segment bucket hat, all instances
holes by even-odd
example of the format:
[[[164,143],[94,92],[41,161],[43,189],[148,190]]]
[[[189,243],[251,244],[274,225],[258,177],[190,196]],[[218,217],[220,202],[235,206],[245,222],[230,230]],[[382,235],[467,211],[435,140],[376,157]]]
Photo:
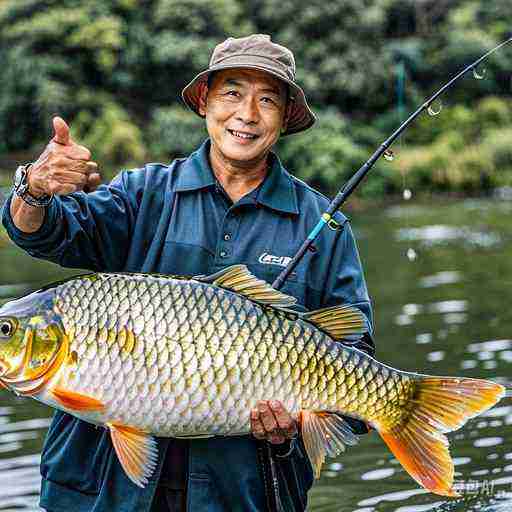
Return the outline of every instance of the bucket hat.
[[[182,98],[189,108],[199,115],[200,84],[206,82],[210,73],[224,69],[243,68],[256,69],[266,72],[282,81],[288,85],[290,94],[289,98],[292,102],[292,109],[287,127],[282,136],[304,131],[314,124],[316,117],[308,105],[303,89],[296,83],[296,73],[295,60],[292,52],[287,48],[272,42],[270,35],[260,34],[254,34],[243,38],[229,38],[216,46],[212,54],[208,68],[197,75],[182,91]]]

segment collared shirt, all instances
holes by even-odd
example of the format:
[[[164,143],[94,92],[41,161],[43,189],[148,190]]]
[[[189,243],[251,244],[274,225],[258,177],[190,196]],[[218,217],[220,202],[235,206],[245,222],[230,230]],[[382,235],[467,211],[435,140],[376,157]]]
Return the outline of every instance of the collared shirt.
[[[122,172],[108,185],[103,185],[92,194],[78,193],[55,198],[47,210],[43,224],[37,232],[27,235],[16,228],[10,215],[10,196],[3,210],[3,223],[13,241],[33,256],[50,260],[63,266],[102,271],[154,272],[183,275],[211,274],[232,264],[246,264],[255,275],[272,283],[316,224],[328,205],[326,198],[287,172],[275,154],[270,156],[268,174],[261,185],[232,205],[217,184],[209,163],[209,140],[188,158],[176,160],[170,165],[148,164],[140,169]],[[159,439],[160,463],[145,490],[134,487],[126,478],[114,454],[107,433],[64,413],[57,413],[50,428],[42,455],[42,506],[52,510],[137,510],[142,512],[149,509],[168,441]],[[315,251],[307,253],[281,290],[296,297],[300,306],[310,310],[336,304],[354,304],[362,310],[371,325],[371,307],[355,242],[347,218],[339,212],[334,216],[340,227],[336,230],[324,229],[315,243]],[[189,464],[188,510],[206,510],[205,503],[219,503],[210,510],[261,510],[261,478],[257,470],[256,451],[249,436],[229,439],[218,438],[191,441]]]

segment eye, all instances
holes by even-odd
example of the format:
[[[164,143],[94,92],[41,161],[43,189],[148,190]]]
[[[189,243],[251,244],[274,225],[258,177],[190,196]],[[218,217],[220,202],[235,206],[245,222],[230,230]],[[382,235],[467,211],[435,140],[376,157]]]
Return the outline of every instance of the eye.
[[[0,338],[10,338],[13,334],[16,328],[16,326],[14,322],[10,320],[3,320],[1,321],[0,322]]]

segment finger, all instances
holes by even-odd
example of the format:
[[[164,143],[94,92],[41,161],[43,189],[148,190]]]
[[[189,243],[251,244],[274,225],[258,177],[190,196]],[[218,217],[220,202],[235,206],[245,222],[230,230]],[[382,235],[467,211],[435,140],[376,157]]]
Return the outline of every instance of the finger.
[[[88,182],[88,174],[78,172],[70,171],[62,171],[53,174],[53,180],[54,180],[62,184],[71,184],[76,185],[81,190]]]
[[[297,426],[294,419],[284,407],[280,401],[273,400],[268,403],[273,413],[279,428],[281,429],[286,436],[291,437],[295,435],[297,430]]]
[[[271,435],[279,428],[276,420],[272,411],[269,406],[267,401],[259,401],[257,407],[259,414],[260,419],[267,434]]]
[[[258,410],[252,409],[250,415],[251,427],[251,431],[255,438],[260,439],[266,439],[266,433],[262,423],[259,418]]]
[[[49,193],[56,195],[67,195],[77,191],[77,187],[73,184],[61,183],[57,181],[53,180],[48,184]]]
[[[66,145],[70,145],[70,138],[69,127],[65,121],[59,116],[55,116],[52,121],[53,121],[53,126],[55,134],[52,140],[59,144]]]
[[[58,175],[63,172],[67,172],[70,171],[80,173],[85,175],[89,174],[90,167],[86,161],[80,160],[74,160],[62,155],[57,157],[52,161],[51,168],[53,174]]]
[[[90,150],[83,146],[73,143],[72,145],[66,146],[62,148],[65,152],[65,154],[68,158],[78,160],[82,160],[89,161],[92,157]]]
[[[97,163],[92,161],[88,161],[87,164],[87,171],[90,175],[95,174],[97,174],[99,177],[98,169],[98,165]]]
[[[84,187],[84,191],[87,192],[92,192],[97,189],[99,185],[100,185],[102,180],[100,174],[96,173],[95,173],[88,175],[88,180],[86,186]]]
[[[286,437],[282,435],[277,435],[276,434],[269,436],[268,439],[272,444],[281,444],[285,442],[286,441]]]

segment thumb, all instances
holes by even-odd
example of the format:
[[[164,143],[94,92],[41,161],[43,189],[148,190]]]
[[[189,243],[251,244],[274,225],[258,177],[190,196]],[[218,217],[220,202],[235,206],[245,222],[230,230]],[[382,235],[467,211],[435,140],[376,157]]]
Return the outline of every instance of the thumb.
[[[53,118],[53,126],[55,134],[52,140],[59,144],[65,145],[69,145],[71,142],[69,130],[69,125],[68,127],[67,123],[61,118],[57,116]]]

